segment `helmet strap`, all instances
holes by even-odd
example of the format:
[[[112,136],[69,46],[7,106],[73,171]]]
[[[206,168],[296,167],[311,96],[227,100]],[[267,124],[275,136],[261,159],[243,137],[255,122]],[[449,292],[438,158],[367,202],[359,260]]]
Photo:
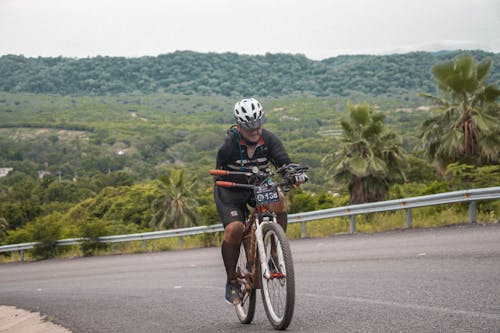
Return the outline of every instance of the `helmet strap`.
[[[240,171],[244,171],[243,162],[243,150],[241,146],[240,141],[241,135],[237,124],[231,126],[227,133],[232,136],[233,140],[236,145],[238,145],[240,156]]]

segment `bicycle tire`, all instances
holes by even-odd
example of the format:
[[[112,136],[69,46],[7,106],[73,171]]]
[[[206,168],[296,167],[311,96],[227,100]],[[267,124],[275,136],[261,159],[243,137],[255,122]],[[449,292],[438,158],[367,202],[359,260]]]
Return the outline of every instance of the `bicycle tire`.
[[[295,301],[295,280],[292,255],[286,235],[282,228],[276,223],[268,223],[263,226],[263,235],[266,259],[273,261],[271,254],[271,239],[274,239],[276,246],[276,253],[278,261],[275,266],[270,279],[266,279],[264,274],[260,274],[261,284],[261,292],[265,310],[267,317],[274,329],[283,330],[289,326],[293,316]]]
[[[254,318],[256,303],[256,292],[254,288],[250,290],[245,290],[245,286],[242,285],[242,292],[243,296],[240,303],[236,304],[235,307],[236,313],[238,318],[242,324],[250,324]],[[241,280],[244,274],[248,274],[247,258],[244,243],[243,241],[240,248],[240,255],[238,260],[236,269],[237,275]]]

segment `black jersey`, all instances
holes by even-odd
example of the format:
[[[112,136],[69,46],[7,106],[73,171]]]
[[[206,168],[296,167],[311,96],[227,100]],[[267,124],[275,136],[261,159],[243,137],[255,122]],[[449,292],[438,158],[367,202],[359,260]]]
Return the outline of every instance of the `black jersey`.
[[[261,171],[269,168],[271,164],[277,168],[287,164],[291,163],[290,159],[282,143],[277,136],[268,130],[262,129],[262,134],[252,157],[248,157],[246,142],[239,135],[236,129],[232,129],[226,138],[217,155],[216,168],[233,171],[249,171],[256,165]],[[247,178],[243,176],[232,175],[217,177],[217,180],[223,180],[241,183],[247,183]]]

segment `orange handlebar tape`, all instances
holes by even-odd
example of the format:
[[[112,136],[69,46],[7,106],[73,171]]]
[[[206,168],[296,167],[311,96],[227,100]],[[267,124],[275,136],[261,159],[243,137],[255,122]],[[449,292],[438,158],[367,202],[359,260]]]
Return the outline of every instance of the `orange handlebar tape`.
[[[215,169],[217,170],[210,170],[210,174],[213,175],[219,175],[223,176],[224,175],[228,175],[229,171],[227,170],[221,170]]]
[[[234,187],[234,183],[233,182],[223,181],[216,181],[216,185],[218,186],[225,187]]]

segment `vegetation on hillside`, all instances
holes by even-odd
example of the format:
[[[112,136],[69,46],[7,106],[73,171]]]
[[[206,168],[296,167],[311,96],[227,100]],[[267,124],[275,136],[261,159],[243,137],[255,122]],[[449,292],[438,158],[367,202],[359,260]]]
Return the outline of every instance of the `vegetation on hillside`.
[[[207,225],[219,223],[212,196],[212,180],[207,171],[214,166],[215,155],[231,123],[235,95],[250,94],[258,97],[265,106],[267,119],[265,126],[278,134],[295,162],[310,166],[310,182],[288,196],[291,214],[353,203],[429,194],[458,189],[500,185],[500,168],[498,163],[499,109],[494,85],[496,72],[482,52],[471,62],[449,57],[453,54],[435,55],[424,53],[382,57],[363,56],[341,57],[315,62],[300,56],[272,55],[257,57],[177,52],[171,55],[133,59],[99,58],[86,59],[2,57],[0,61],[0,91],[0,168],[8,168],[8,175],[0,178],[0,244],[41,241],[36,253],[40,258],[55,255],[55,239],[67,237],[87,237],[81,251],[88,256],[101,247],[94,239],[103,235],[130,233],[193,225]],[[242,64],[256,66],[242,87],[229,85],[227,91],[210,89],[222,89],[222,80],[207,81],[208,90],[202,93],[198,79],[203,73],[192,74],[203,64],[207,75],[235,76],[217,68],[244,70]],[[108,86],[123,75],[123,85],[139,84],[133,68],[146,73],[140,87],[149,87],[162,63],[152,69],[142,65],[160,61],[170,64],[163,72],[166,78],[176,77],[162,89],[125,86],[115,91]],[[473,132],[474,146],[485,147],[466,158],[462,144],[448,144],[449,128],[459,132],[459,142]],[[383,76],[385,69],[396,65],[395,60],[402,64],[403,78],[416,78],[406,85]],[[496,202],[480,205],[481,212],[497,219],[500,207]],[[263,63],[269,65],[267,75],[276,79],[272,84],[257,83]],[[417,77],[435,75],[439,95],[432,95],[433,89]],[[88,90],[88,76],[105,74],[113,72],[95,84],[96,90]],[[37,74],[44,76],[38,91],[29,84]],[[374,86],[366,86],[374,76],[386,83]],[[354,79],[362,72],[366,80],[358,80],[350,86],[346,78]],[[446,160],[438,170],[435,165],[444,156]],[[465,89],[461,91],[454,83],[463,81]],[[440,81],[440,74],[451,70],[451,74]],[[428,59],[426,69],[420,69],[422,59]],[[430,102],[423,98],[416,96],[416,91],[423,92]],[[447,61],[430,64],[441,57]],[[344,89],[331,88],[339,82]],[[334,71],[343,75],[329,77]],[[415,71],[414,77],[404,71]],[[39,72],[43,65],[50,69]],[[471,78],[461,74],[472,72]],[[362,179],[360,188],[355,180]],[[58,73],[62,66],[67,72]]]
[[[313,61],[301,55],[279,54],[270,54],[255,56],[240,55],[233,53],[199,53],[187,51],[180,51],[155,57],[126,58],[122,57],[66,58],[30,58],[14,55],[0,56],[0,90],[8,92],[24,92],[69,95],[105,95],[122,93],[137,94],[165,93],[191,95],[252,96],[281,96],[303,94],[318,96],[336,96],[353,97],[360,94],[375,96],[385,95],[410,100],[414,99],[415,92],[433,93],[436,88],[428,69],[434,64],[454,58],[459,52],[415,52],[406,54],[379,56],[362,55],[358,56],[340,56],[319,61]],[[472,51],[468,52],[480,61],[490,57],[494,63],[500,63],[500,54]],[[491,73],[492,82],[500,81],[500,67]]]

